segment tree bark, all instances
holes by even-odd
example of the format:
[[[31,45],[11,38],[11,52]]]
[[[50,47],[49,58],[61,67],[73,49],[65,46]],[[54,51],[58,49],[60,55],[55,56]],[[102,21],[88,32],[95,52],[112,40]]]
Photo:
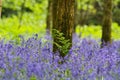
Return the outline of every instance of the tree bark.
[[[75,0],[53,0],[53,14],[52,12],[53,16],[53,29],[55,29],[64,34],[65,39],[69,39],[72,44],[72,34],[74,26],[74,11],[75,7],[74,9],[75,5]],[[57,49],[56,45],[53,44],[53,51],[55,52]],[[56,37],[54,37],[54,42],[55,42],[59,43],[60,42],[56,40]]]
[[[46,23],[47,24],[46,27],[47,32],[50,33],[52,26],[52,0],[48,0],[48,10]]]
[[[102,37],[101,42],[102,40],[102,47],[104,43],[106,45],[109,43],[111,43],[111,32],[112,18],[112,0],[102,0],[104,1],[104,4],[103,8],[104,6],[103,12],[104,10],[103,15],[103,20],[102,33]]]

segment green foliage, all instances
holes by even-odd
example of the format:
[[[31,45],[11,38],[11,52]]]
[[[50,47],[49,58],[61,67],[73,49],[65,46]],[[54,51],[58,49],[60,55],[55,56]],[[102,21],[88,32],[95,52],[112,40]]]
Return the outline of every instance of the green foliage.
[[[66,77],[70,77],[71,73],[69,69],[68,68],[65,72],[65,75]]]
[[[47,11],[46,12],[47,8],[46,10],[47,6],[47,0],[42,0],[40,4],[37,0],[4,0],[2,1],[3,5],[2,4],[3,10],[2,10],[3,12],[5,7],[6,8],[9,10],[9,9],[17,11],[19,13],[20,12],[22,8],[22,4],[25,3],[24,9],[25,8],[27,8],[31,10],[35,13],[40,15],[40,14],[44,13],[44,15]],[[43,8],[43,6],[44,6],[44,7]],[[27,12],[27,11],[26,10],[26,12]],[[4,15],[4,14],[3,13],[3,15]]]
[[[71,45],[70,40],[66,39],[65,40],[64,34],[55,29],[53,29],[53,36],[54,40],[53,45],[54,43],[57,47],[58,51],[59,51],[61,56],[64,57],[68,52]]]
[[[23,18],[21,27],[22,28],[18,29],[19,24],[19,20],[17,16],[13,16],[12,18],[3,18],[0,22],[0,35],[1,39],[5,39],[4,38],[7,40],[16,40],[14,39],[18,40],[18,36],[20,35],[24,35],[26,39],[32,36],[33,34],[38,33],[40,37],[41,36],[44,34],[45,34],[45,26],[46,26],[44,21],[43,23],[44,20],[40,18],[41,19],[36,18],[39,16],[33,16],[33,14],[26,14],[28,13],[24,14],[24,18]]]
[[[38,80],[35,78],[37,77],[33,75],[30,79],[31,80]]]
[[[6,11],[7,14],[10,13],[8,14],[13,16],[9,17],[3,17],[6,15],[2,14],[2,19],[0,21],[0,40],[5,38],[8,42],[8,40],[13,40],[17,43],[19,43],[19,39],[20,40],[18,36],[20,35],[24,35],[25,39],[29,38],[30,37],[34,34],[36,33],[40,35],[38,36],[43,36],[44,33],[45,35],[46,20],[47,4],[47,0],[45,0],[41,1],[41,3],[36,0],[26,0],[25,7],[30,9],[34,12],[30,13],[29,13],[26,11],[24,12],[22,17],[22,21],[20,23],[20,16],[21,6],[24,1],[25,0],[3,0],[3,6],[2,4],[3,8],[2,11],[4,11],[4,8],[8,8],[9,9],[7,13]],[[9,10],[13,10],[17,11],[18,15],[13,15],[13,14],[9,12]],[[20,29],[18,29],[19,25],[21,25]]]
[[[77,0],[78,4],[78,8],[79,10],[84,9],[82,10],[87,10],[87,7],[89,7],[89,9],[93,9],[93,4],[92,3],[96,0]]]
[[[83,26],[77,26],[76,29],[76,33],[79,34],[81,33],[81,37],[83,38],[88,37],[88,36],[96,39],[100,39],[102,35],[102,27],[99,25],[94,26],[96,25],[85,25]],[[112,26],[112,39],[117,40],[119,40],[120,38],[119,36],[120,32],[120,27],[117,23],[113,23]]]
[[[90,10],[94,11],[95,9],[94,4],[95,6],[95,2],[98,2],[99,5],[97,6],[101,6],[99,7],[103,8],[103,0],[76,0],[77,2],[77,7],[80,11],[82,9],[83,10],[87,10],[87,6],[90,12]],[[120,0],[114,0],[113,3],[113,4],[115,8],[118,4],[119,5]],[[97,12],[99,12],[98,10]]]
[[[91,23],[99,25],[99,24],[103,24],[101,23],[103,12],[103,1],[105,0],[76,0],[77,2],[77,6],[78,12],[77,13],[79,22],[78,20],[78,24],[84,24],[82,23],[87,24],[91,24]],[[113,11],[112,9],[113,13],[113,21],[119,23],[120,25],[120,16],[119,18],[120,14],[120,0],[113,0]]]
[[[112,26],[112,39],[116,40],[120,40],[120,27],[117,23],[113,23]]]
[[[33,34],[37,33],[40,35],[38,36],[43,36],[43,34],[45,34],[46,21],[47,5],[48,0],[26,0],[25,7],[30,9],[34,12],[30,13],[27,13],[29,12],[25,11],[22,17],[22,22],[20,23],[19,18],[20,16],[21,6],[24,1],[25,0],[3,0],[2,3],[3,1],[2,7],[3,7],[2,11],[4,11],[4,8],[6,8],[17,11],[18,13],[18,15],[12,15],[11,17],[7,18],[4,17],[4,14],[2,14],[3,17],[1,21],[0,19],[0,40],[5,38],[7,41],[10,40],[15,40],[17,44],[18,42],[19,44],[19,40],[20,40],[18,36],[20,35],[24,35],[26,39],[32,36]],[[76,30],[77,34],[82,33],[82,37],[86,37],[91,35],[94,38],[100,39],[101,37],[101,26],[90,25],[88,26],[83,26],[85,27],[77,26]],[[89,1],[91,0],[78,0],[78,7],[79,11],[81,9],[86,10],[87,6],[89,7],[89,11],[93,11],[94,12],[95,8],[94,10],[93,4],[95,0]],[[62,45],[67,43],[70,41],[63,41],[66,40],[64,37],[60,38],[61,36],[65,36],[62,34],[57,37],[59,37],[58,40],[61,40],[60,44],[58,44],[54,43],[59,47],[60,51],[63,50],[62,52],[64,53],[68,52],[67,49],[68,46],[69,48],[69,43],[68,45],[60,46],[58,45],[62,44]],[[115,23],[113,23],[112,30],[112,38],[116,40],[116,39],[120,39],[119,35],[120,33],[120,27]],[[116,8],[114,11],[113,16],[114,21],[120,22],[118,18],[119,18],[119,14],[118,14],[120,10],[118,9],[120,8]],[[116,0],[112,2],[116,5],[114,6],[120,5],[118,4],[119,0]],[[93,24],[97,21],[95,17],[95,21],[94,19],[91,19]],[[18,29],[19,23],[20,25],[21,23],[21,27],[22,28]],[[101,0],[97,0],[97,1],[101,3]],[[10,15],[13,13],[5,12],[8,13]]]
[[[113,19],[114,21],[119,23],[120,26],[120,9],[116,8],[115,10],[114,8],[113,15]]]
[[[81,34],[81,36],[82,38],[90,36],[94,38],[98,38],[97,39],[99,38],[100,40],[101,36],[101,31],[102,33],[101,28],[101,26],[90,25],[88,26],[89,25],[86,25],[82,26],[77,26],[76,28],[76,32],[77,34]]]

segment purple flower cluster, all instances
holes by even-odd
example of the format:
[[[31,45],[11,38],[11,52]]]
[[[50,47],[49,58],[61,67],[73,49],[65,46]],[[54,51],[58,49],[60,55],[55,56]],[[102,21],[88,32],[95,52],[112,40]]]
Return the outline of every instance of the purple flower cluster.
[[[100,48],[100,41],[98,41],[91,39],[79,39],[76,35],[75,38],[73,40],[73,47],[70,49],[68,54],[63,58],[59,56],[59,52],[57,53],[53,53],[52,50],[52,41],[51,36],[47,35],[43,38],[38,39],[37,36],[39,35],[35,35],[35,37],[29,38],[26,42],[22,37],[22,40],[21,45],[16,45],[9,43],[5,43],[5,45],[3,41],[0,42],[0,80],[120,80],[120,43],[119,41],[115,41],[111,44],[102,48]]]
[[[119,52],[120,48],[120,43],[119,41],[115,42],[113,42],[113,43],[109,45],[104,47],[105,48],[100,48],[100,43],[99,45],[98,41],[92,40],[83,39],[83,40],[71,49],[72,53],[71,51],[72,55],[70,57],[68,63],[67,61],[67,65],[69,65],[69,67],[68,67],[72,74],[73,80],[74,78],[77,80],[96,80],[97,77],[98,79],[99,80],[120,80],[120,51]],[[71,66],[72,65],[74,66]],[[76,78],[75,77],[76,75]]]

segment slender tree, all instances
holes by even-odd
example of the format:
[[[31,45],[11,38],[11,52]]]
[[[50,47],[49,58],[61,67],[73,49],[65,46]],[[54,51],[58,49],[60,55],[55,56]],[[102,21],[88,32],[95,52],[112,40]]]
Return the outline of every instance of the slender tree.
[[[51,32],[50,31],[52,27],[52,0],[48,0],[48,6],[47,10],[48,10],[46,23],[47,24],[46,28],[47,32]]]
[[[26,0],[24,0],[22,4],[21,5],[21,10],[19,18],[19,22],[18,29],[20,29],[22,25],[22,21],[24,13],[24,9],[26,2]]]
[[[76,26],[78,25],[78,17],[79,19],[78,14],[79,11],[77,7],[78,7],[78,0],[75,0],[75,8],[74,6],[75,9],[74,10],[75,14],[74,12],[75,16],[74,15],[75,19],[75,22],[73,32],[75,33]]]
[[[111,43],[111,31],[112,17],[112,0],[102,0],[104,1],[103,8],[104,6],[103,13],[103,20],[102,33],[102,40],[101,38],[102,42],[102,47],[105,42],[106,46],[108,43]]]
[[[2,7],[2,0],[0,0],[0,17],[1,19]]]
[[[65,38],[65,39],[69,39],[71,44],[72,42],[72,34],[74,26],[74,11],[75,7],[74,9],[75,5],[75,0],[53,0],[53,11],[52,9],[53,13],[52,11],[53,17],[53,29],[59,30],[58,31],[63,33]],[[58,49],[56,45],[54,43],[53,45],[53,50],[54,52]],[[54,38],[54,42],[59,43],[61,42],[57,40],[57,37],[52,37]],[[52,33],[54,34],[54,30]],[[62,44],[61,46],[63,46]],[[62,56],[64,56],[63,54]]]

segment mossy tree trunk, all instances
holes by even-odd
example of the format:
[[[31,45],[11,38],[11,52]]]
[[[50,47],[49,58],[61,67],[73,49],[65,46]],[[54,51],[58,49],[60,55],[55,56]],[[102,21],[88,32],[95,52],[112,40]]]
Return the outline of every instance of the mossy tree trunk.
[[[2,0],[0,0],[0,17],[1,19],[2,7]]]
[[[102,47],[104,43],[106,45],[109,43],[111,43],[111,32],[112,18],[112,0],[103,0],[104,2],[103,8],[104,6],[103,13],[103,20],[102,33],[102,40],[101,38],[102,41],[102,45],[101,43]]]
[[[52,26],[52,0],[48,0],[48,6],[47,10],[48,10],[47,14],[46,25],[47,23],[46,28],[47,32],[50,33]]]
[[[52,12],[53,16],[53,29],[55,29],[64,34],[65,39],[69,39],[72,45],[72,34],[74,26],[74,14],[75,4],[75,0],[53,0],[53,14]],[[57,51],[57,47],[54,43],[53,45],[53,50],[54,52]],[[59,43],[60,43],[57,39],[56,37],[52,37],[54,38],[54,42]],[[72,46],[71,44],[70,48]]]

